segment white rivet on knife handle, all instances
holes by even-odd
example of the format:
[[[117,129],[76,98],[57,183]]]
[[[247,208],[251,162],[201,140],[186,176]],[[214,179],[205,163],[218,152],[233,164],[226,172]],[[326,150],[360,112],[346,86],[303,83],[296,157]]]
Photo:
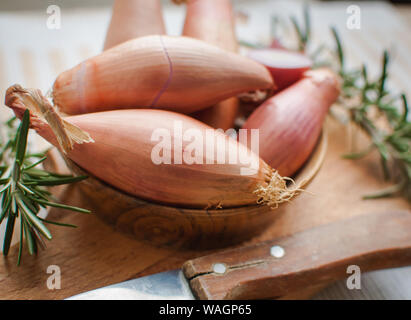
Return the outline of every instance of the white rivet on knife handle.
[[[213,272],[220,274],[224,274],[226,272],[227,268],[225,264],[223,263],[215,263],[212,268],[213,268]]]
[[[276,258],[282,258],[285,254],[285,250],[280,246],[272,246],[270,250],[271,257],[272,256]]]

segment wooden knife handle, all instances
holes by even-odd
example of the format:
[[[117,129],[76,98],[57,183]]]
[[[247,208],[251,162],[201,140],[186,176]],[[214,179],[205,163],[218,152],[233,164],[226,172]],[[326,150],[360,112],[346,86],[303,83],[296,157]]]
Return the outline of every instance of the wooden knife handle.
[[[184,273],[189,282],[194,294],[200,299],[259,299],[278,298],[308,287],[329,283],[348,276],[347,267],[351,265],[356,265],[360,267],[361,272],[387,268],[399,267],[411,264],[411,212],[407,211],[366,214],[310,229],[293,235],[246,247],[238,248],[224,251],[188,261],[183,266]]]

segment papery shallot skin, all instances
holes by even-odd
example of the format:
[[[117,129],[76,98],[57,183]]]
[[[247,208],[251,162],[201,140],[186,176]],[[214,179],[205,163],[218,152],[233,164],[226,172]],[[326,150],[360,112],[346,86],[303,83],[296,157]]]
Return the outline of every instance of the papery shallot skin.
[[[336,74],[327,69],[319,69],[306,72],[301,80],[267,100],[253,112],[242,127],[244,129],[259,129],[259,156],[283,176],[291,177],[299,170],[311,154],[321,133],[324,121],[330,107],[338,98],[340,91],[340,82]]]
[[[173,123],[181,122],[183,133],[190,129],[199,130],[205,138],[205,130],[211,128],[187,116],[160,110],[144,110],[130,110],[114,111],[71,117],[67,120],[85,130],[93,137],[95,143],[90,144],[76,145],[69,157],[84,169],[106,182],[128,193],[151,201],[185,207],[203,208],[214,207],[232,207],[256,203],[257,198],[253,191],[258,183],[264,183],[268,167],[256,155],[252,155],[261,167],[255,175],[249,176],[242,176],[240,170],[243,166],[239,163],[232,165],[227,163],[221,164],[206,164],[206,150],[203,156],[203,164],[188,164],[182,159],[181,164],[176,164],[174,139],[182,139],[175,135]],[[160,128],[170,132],[172,163],[154,164],[152,157],[152,150],[160,141],[152,141],[153,132]],[[224,135],[227,147],[226,154],[231,149],[242,147],[235,140]],[[183,154],[189,142],[182,141]],[[212,147],[206,145],[205,149]]]
[[[273,85],[272,77],[265,67],[258,63],[249,59],[198,40],[186,37],[174,37],[157,35],[138,38],[125,42],[83,62],[71,69],[60,74],[53,85],[53,102],[64,114],[78,114],[117,109],[140,108],[158,108],[176,111],[183,113],[191,113],[208,107],[227,98],[246,92],[257,90],[270,90]]]

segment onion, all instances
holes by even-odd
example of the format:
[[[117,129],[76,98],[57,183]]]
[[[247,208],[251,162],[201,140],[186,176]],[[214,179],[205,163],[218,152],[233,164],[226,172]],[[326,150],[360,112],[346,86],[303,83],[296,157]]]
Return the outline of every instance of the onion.
[[[29,108],[31,115],[31,126],[44,138],[65,152],[66,156],[92,175],[112,186],[139,198],[180,207],[199,208],[226,208],[263,203],[275,208],[280,203],[290,200],[300,189],[296,186],[289,189],[286,184],[287,179],[282,177],[245,146],[221,132],[185,115],[168,111],[144,109],[116,110],[107,112],[93,113],[61,118],[47,99],[44,98],[39,90],[25,89],[15,84],[6,91],[6,105],[12,108],[17,116],[21,118],[25,110]],[[203,143],[208,134],[212,134],[213,139],[200,148],[193,148],[194,142]],[[247,156],[247,164],[241,164],[236,157],[230,158],[234,154]],[[203,140],[196,140],[185,135],[199,133]],[[159,139],[160,134],[166,135],[164,139]],[[158,145],[162,142],[161,151]]]
[[[166,34],[163,18],[161,4],[160,0],[126,0],[115,0],[113,5],[111,21],[108,29],[104,46],[104,50],[108,49],[116,45],[131,39],[147,35]]]
[[[264,66],[240,55],[226,51],[201,41],[186,37],[148,36],[127,41],[83,62],[71,69],[60,74],[54,84],[52,95],[55,105],[66,114],[76,114],[114,109],[142,107],[161,108],[186,113],[195,112],[225,99],[247,91],[262,89],[269,89],[274,85],[271,76]]]
[[[187,3],[186,17],[183,31],[183,35],[199,39],[215,45],[223,49],[234,52],[238,51],[238,45],[235,33],[234,17],[232,9],[231,0],[188,0]],[[217,104],[209,108],[199,111],[194,117],[215,128],[220,128],[226,130],[233,127],[237,113],[238,105],[238,99],[234,97]]]
[[[335,102],[339,95],[340,87],[339,80],[333,72],[327,69],[319,69],[306,72],[301,80],[267,100],[251,114],[242,128],[249,130],[255,128],[259,128],[260,139],[259,156],[272,167],[276,168],[282,176],[293,176],[309,157],[315,146],[321,131],[325,117],[331,105]]]
[[[312,61],[305,55],[301,53],[288,51],[282,48],[268,48],[266,49],[260,49],[250,50],[248,53],[248,57],[262,64],[267,67],[275,81],[276,89],[278,91],[283,89],[294,83],[303,76],[304,72],[310,69],[312,65]]]

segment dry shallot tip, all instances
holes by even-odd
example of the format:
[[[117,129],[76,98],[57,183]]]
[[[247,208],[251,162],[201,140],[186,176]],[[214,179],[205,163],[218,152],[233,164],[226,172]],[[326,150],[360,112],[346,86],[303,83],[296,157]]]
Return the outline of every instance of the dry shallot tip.
[[[50,87],[47,91],[45,95],[46,98],[50,100],[54,99],[53,98],[53,89]]]
[[[342,78],[331,70],[326,68],[320,68],[322,69],[310,70],[305,72],[304,75],[306,78],[310,78],[314,84],[318,85],[322,85],[322,84],[327,82],[329,83],[339,90],[340,90],[342,81]]]
[[[271,177],[266,186],[260,184],[254,192],[258,197],[257,204],[264,204],[268,206],[272,209],[276,209],[282,203],[291,201],[294,197],[303,191],[295,182],[294,180],[288,177],[282,177],[277,171],[273,169],[271,173]],[[287,186],[287,182],[292,182],[292,187]]]
[[[79,128],[63,119],[47,98],[43,96],[40,90],[36,89],[25,89],[18,85],[13,85],[6,91],[6,105],[12,108],[17,115],[22,115],[22,111],[28,109],[33,116],[32,127],[37,126],[36,121],[45,122],[49,124],[60,146],[63,153],[67,153],[73,149],[75,143],[81,144],[82,143],[94,142],[90,135]]]
[[[187,0],[172,0],[172,2],[178,5],[183,4],[189,1]]]

